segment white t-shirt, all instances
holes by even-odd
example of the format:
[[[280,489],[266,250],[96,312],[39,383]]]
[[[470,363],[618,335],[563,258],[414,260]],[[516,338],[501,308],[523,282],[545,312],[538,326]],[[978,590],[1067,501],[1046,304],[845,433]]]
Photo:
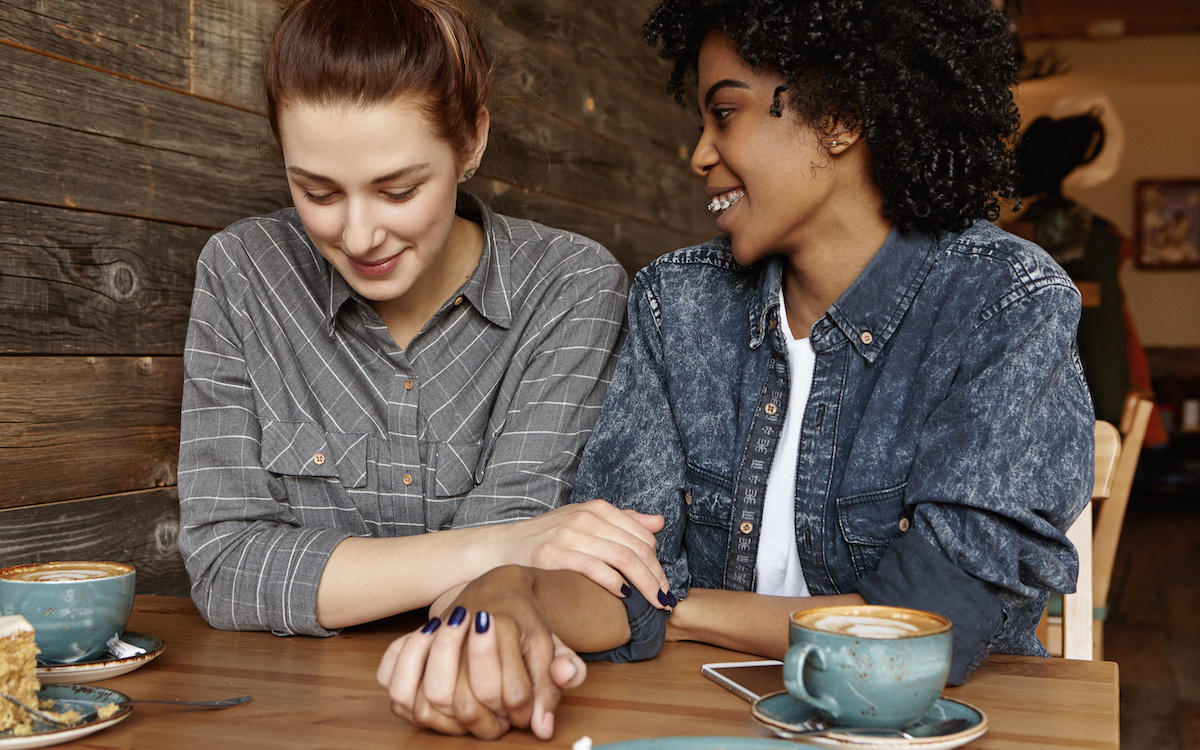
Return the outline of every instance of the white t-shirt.
[[[806,404],[810,393],[815,363],[815,354],[809,338],[794,339],[788,323],[781,289],[780,296],[780,322],[787,345],[789,380],[789,398],[781,433],[768,478],[756,562],[756,593],[783,596],[808,596],[809,592],[798,555],[795,527],[795,481],[800,445],[800,435]]]

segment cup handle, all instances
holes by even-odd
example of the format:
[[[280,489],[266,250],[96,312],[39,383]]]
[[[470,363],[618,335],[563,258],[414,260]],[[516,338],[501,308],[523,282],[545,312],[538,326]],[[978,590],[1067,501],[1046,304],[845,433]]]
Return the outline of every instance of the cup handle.
[[[836,719],[838,715],[838,707],[836,699],[831,696],[817,697],[808,692],[803,683],[803,670],[809,655],[816,651],[812,667],[822,671],[826,670],[826,657],[824,649],[819,644],[805,643],[791,647],[785,656],[784,675],[785,686],[789,694]]]

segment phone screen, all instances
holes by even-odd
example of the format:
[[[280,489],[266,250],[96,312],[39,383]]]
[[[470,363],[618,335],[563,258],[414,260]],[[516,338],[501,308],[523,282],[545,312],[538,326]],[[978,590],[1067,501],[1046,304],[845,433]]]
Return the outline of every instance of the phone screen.
[[[781,662],[772,660],[763,661],[755,661],[732,663],[706,664],[702,668],[702,674],[748,701],[754,701],[767,695],[785,690]]]

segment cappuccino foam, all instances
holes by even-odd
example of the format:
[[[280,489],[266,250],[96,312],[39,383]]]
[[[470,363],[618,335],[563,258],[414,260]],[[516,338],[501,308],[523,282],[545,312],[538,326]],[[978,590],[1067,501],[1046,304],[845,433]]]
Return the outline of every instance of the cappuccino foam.
[[[838,615],[827,615],[807,624],[815,629],[865,638],[900,638],[917,634],[922,632],[921,628],[910,622],[866,616]]]
[[[45,582],[69,582],[105,578],[129,574],[132,568],[121,564],[85,561],[73,562],[54,562],[13,566],[0,572],[0,578],[16,581]]]

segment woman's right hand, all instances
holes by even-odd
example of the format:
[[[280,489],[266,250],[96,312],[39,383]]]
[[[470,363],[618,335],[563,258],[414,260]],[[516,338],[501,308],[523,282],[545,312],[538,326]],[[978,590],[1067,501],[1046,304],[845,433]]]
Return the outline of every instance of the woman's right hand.
[[[597,499],[586,502],[567,505],[533,518],[494,529],[504,536],[498,550],[501,557],[500,564],[510,563],[546,570],[571,570],[582,574],[614,595],[622,598],[629,595],[626,579],[655,607],[666,609],[672,605],[667,578],[656,556],[655,534],[664,527],[663,516],[618,509],[606,501]]]

